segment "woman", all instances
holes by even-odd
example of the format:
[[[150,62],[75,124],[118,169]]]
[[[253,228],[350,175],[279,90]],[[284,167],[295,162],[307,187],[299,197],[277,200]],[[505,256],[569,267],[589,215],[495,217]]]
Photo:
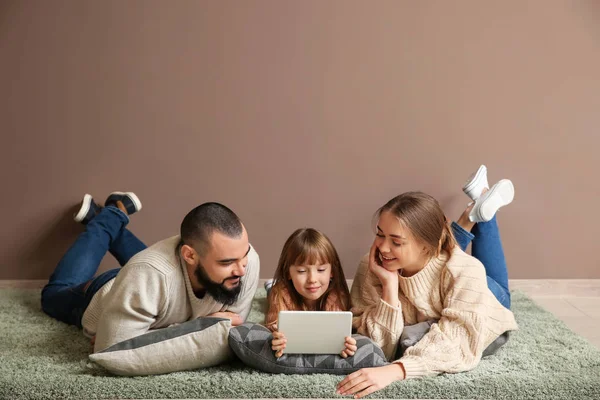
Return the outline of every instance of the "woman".
[[[368,256],[360,263],[351,292],[354,316],[353,325],[359,333],[370,337],[381,346],[386,356],[394,363],[383,367],[363,369],[347,376],[337,387],[337,393],[345,395],[354,394],[359,398],[385,387],[394,381],[431,375],[466,371],[476,367],[487,347],[507,332],[518,328],[510,309],[507,270],[495,216],[496,210],[512,201],[515,189],[509,180],[502,180],[488,190],[486,171],[483,165],[462,188],[475,202],[470,203],[458,222],[449,226],[438,202],[431,196],[418,192],[405,193],[394,198],[378,210],[377,234]],[[421,339],[396,360],[396,350],[405,326],[413,325],[433,319],[437,321]],[[471,241],[472,256],[463,252]]]

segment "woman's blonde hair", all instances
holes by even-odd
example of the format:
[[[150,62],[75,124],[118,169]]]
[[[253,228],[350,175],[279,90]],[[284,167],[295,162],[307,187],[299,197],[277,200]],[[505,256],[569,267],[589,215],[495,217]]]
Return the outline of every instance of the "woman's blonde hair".
[[[295,289],[291,280],[290,267],[294,265],[311,265],[330,264],[332,277],[328,289],[319,300],[316,311],[324,311],[329,297],[335,298],[337,308],[341,310],[350,310],[350,295],[338,253],[332,243],[326,235],[313,228],[301,228],[292,233],[285,243],[282,250],[274,277],[275,282],[269,295],[271,304],[281,304],[284,300],[281,295],[286,292],[290,295],[293,308],[298,311],[307,309],[302,297]]]
[[[456,245],[455,239],[448,224],[447,220],[437,200],[431,196],[422,192],[406,192],[390,200],[376,212],[377,220],[383,212],[389,212],[398,218],[401,224],[411,231],[415,238],[426,245],[430,256],[437,256],[444,252],[448,257]]]

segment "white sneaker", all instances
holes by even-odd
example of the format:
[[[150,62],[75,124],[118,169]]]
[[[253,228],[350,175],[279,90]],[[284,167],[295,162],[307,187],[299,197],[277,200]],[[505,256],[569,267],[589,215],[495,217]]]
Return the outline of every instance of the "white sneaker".
[[[73,216],[75,221],[86,225],[99,213],[101,209],[95,202],[93,198],[90,194],[85,194],[81,204],[80,208]]]
[[[464,193],[473,200],[477,200],[481,195],[484,188],[489,188],[487,177],[487,169],[485,165],[481,165],[477,171],[470,176],[464,185],[463,188]]]
[[[488,191],[479,197],[470,213],[469,218],[471,222],[486,222],[491,220],[499,209],[500,208],[511,203],[514,198],[514,187],[512,182],[506,178],[497,183]]]

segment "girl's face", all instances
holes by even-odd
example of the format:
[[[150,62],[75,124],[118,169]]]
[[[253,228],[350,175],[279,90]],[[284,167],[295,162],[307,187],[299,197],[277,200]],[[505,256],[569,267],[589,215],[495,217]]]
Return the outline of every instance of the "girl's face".
[[[310,306],[316,305],[318,300],[328,289],[332,275],[331,265],[328,262],[327,264],[311,265],[292,265],[289,271],[292,282],[295,289],[304,299],[306,304]]]
[[[425,246],[419,243],[408,229],[402,226],[396,217],[390,211],[381,213],[377,227],[377,231],[375,242],[378,250],[375,257],[381,261],[378,263],[388,270],[393,271],[403,270],[407,274],[411,275],[422,269],[429,258]]]

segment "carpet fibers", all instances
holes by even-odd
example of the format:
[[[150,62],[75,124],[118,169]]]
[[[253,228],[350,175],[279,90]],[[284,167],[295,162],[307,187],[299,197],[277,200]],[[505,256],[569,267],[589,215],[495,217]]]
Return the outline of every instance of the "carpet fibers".
[[[334,394],[334,387],[343,377],[332,375],[273,375],[246,368],[238,360],[220,367],[148,377],[122,377],[112,376],[89,365],[87,356],[92,346],[79,330],[47,317],[41,312],[39,290],[17,289],[1,289],[0,294],[0,399],[27,399],[50,398],[76,399],[121,398],[324,398],[342,397]],[[536,399],[541,398],[564,399],[600,399],[600,351],[584,339],[570,331],[564,323],[539,307],[522,293],[514,292],[512,305],[521,330],[512,334],[508,343],[494,356],[484,359],[475,370],[465,373],[398,382],[368,397],[373,398],[443,398]],[[250,319],[257,322],[262,320],[266,303],[264,290],[260,289],[257,293]]]

